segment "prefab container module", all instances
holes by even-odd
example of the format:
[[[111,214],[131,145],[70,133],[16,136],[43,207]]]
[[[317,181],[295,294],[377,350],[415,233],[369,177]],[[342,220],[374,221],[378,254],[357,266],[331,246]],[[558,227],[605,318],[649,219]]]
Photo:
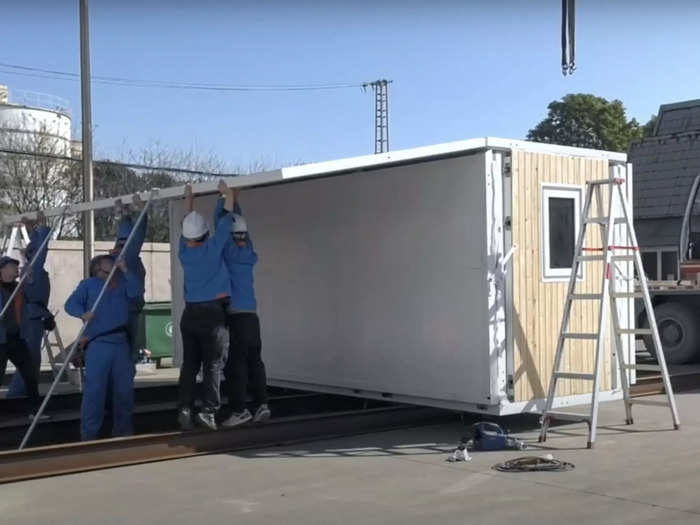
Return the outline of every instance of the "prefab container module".
[[[587,180],[608,178],[610,170],[627,179],[626,190],[631,197],[631,171],[624,154],[490,138],[485,138],[288,168],[235,180],[237,185],[258,184],[242,192],[240,199],[260,260],[256,268],[256,284],[262,328],[263,352],[271,384],[500,415],[541,409],[549,381]],[[178,320],[183,308],[182,273],[176,256],[184,201],[175,199],[171,203],[172,282],[175,355],[181,354]],[[568,365],[571,371],[593,371],[594,343],[581,340],[570,347]],[[591,382],[564,381],[555,405],[573,405],[588,402]],[[574,331],[596,331],[598,307],[590,303],[572,312]],[[601,400],[619,398],[618,379],[606,352]],[[603,267],[589,264],[578,281],[579,290],[592,292],[599,288]],[[195,208],[212,220],[216,194],[196,198]],[[631,327],[633,307],[630,301],[619,311],[625,325]],[[624,350],[633,363],[632,338],[626,338]],[[591,235],[588,246],[600,246],[600,237]],[[630,285],[631,279],[617,284],[618,290]]]

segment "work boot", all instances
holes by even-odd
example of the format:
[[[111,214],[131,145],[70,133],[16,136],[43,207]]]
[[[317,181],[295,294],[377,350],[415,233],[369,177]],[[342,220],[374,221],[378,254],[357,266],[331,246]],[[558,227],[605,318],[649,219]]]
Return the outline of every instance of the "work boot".
[[[191,408],[181,408],[178,413],[178,423],[181,429],[186,431],[194,428],[192,420],[191,412]]]
[[[222,427],[230,428],[238,426],[246,423],[252,420],[253,417],[249,410],[246,409],[242,412],[238,413],[234,413],[221,423]]]
[[[271,412],[267,404],[261,404],[256,411],[253,417],[253,422],[257,423],[264,422],[270,419],[271,415]]]
[[[217,429],[217,425],[214,413],[204,412],[199,412],[196,417],[197,422],[211,430],[216,431]]]

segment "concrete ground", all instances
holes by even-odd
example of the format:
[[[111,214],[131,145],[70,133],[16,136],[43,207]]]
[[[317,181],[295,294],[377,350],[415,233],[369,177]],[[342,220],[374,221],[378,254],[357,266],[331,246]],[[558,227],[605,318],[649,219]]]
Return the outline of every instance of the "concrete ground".
[[[559,473],[500,473],[491,469],[494,464],[520,455],[542,454],[546,451],[474,453],[470,463],[447,463],[446,457],[465,429],[458,423],[373,434],[300,445],[186,459],[0,486],[0,515],[4,523],[22,524],[71,523],[110,524],[145,523],[176,525],[228,523],[269,525],[398,524],[538,524],[700,524],[700,392],[677,395],[682,422],[681,431],[671,431],[670,413],[664,407],[636,407],[634,427],[621,426],[624,411],[620,402],[603,405],[596,449],[586,450],[586,425],[569,425],[555,428],[546,445],[554,457],[575,463],[574,471]],[[532,418],[528,428],[520,428],[517,435],[535,441],[536,433]]]

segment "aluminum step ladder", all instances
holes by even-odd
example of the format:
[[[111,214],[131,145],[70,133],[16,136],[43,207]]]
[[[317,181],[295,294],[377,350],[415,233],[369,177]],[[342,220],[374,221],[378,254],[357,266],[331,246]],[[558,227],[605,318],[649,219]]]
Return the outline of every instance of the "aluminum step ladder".
[[[43,347],[45,350],[50,364],[54,379],[58,376],[59,370],[66,359],[67,355],[57,324],[53,331],[49,332],[45,330],[43,340]],[[76,387],[82,392],[82,377],[81,370],[69,364],[66,370],[66,374],[67,382]],[[53,334],[53,341],[50,339]]]
[[[26,248],[30,242],[27,230],[24,224],[19,223],[13,225],[9,236],[4,233],[0,241],[0,253],[7,256],[12,256],[15,249],[19,249]],[[21,242],[23,246],[18,245]]]
[[[539,442],[545,442],[550,421],[557,419],[578,422],[587,422],[589,429],[588,448],[592,448],[595,442],[598,417],[600,384],[606,340],[606,331],[609,315],[612,322],[615,359],[618,365],[626,414],[626,424],[633,424],[632,405],[668,406],[671,413],[674,430],[680,427],[678,412],[665,360],[634,229],[623,189],[625,178],[614,178],[613,166],[610,179],[587,181],[585,198],[565,305],[556,350],[553,369],[541,422]],[[583,380],[592,382],[590,412],[586,414],[552,410],[558,384],[560,380]],[[666,397],[665,401],[634,399],[630,398],[628,373],[631,369],[661,372]],[[639,365],[626,363],[621,336],[644,335],[651,336],[658,358],[658,365]],[[595,363],[593,372],[573,372],[563,370],[564,355],[570,351],[570,341],[595,341]],[[597,331],[590,333],[580,333],[569,331],[573,303],[582,301],[593,301],[599,303],[600,308]],[[627,300],[631,298],[642,298],[649,322],[649,328],[639,329],[622,329],[617,304],[618,299]],[[582,265],[589,262],[602,262],[603,266],[600,293],[576,293],[576,285]],[[619,271],[617,263],[633,263],[639,286],[639,291],[615,291],[616,276]],[[584,247],[588,226],[599,226],[602,247]],[[598,216],[591,216],[592,202],[595,195]],[[623,225],[626,233],[622,236],[616,233],[615,225]],[[607,207],[603,201],[603,190],[607,186]],[[613,216],[617,209],[621,210],[623,216]],[[600,215],[607,208],[607,215]]]

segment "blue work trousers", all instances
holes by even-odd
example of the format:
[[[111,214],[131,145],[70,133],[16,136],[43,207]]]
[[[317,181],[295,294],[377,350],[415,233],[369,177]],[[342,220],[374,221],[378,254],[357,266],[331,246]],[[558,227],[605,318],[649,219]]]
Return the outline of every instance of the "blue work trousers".
[[[112,401],[112,436],[125,436],[133,434],[133,425],[132,420],[134,397],[134,364],[131,358],[130,348],[125,335],[122,342],[118,343],[103,342],[99,340],[90,343],[85,358],[85,375],[81,413],[81,437],[83,441],[96,439],[103,421],[105,413],[105,403],[109,391]]]

